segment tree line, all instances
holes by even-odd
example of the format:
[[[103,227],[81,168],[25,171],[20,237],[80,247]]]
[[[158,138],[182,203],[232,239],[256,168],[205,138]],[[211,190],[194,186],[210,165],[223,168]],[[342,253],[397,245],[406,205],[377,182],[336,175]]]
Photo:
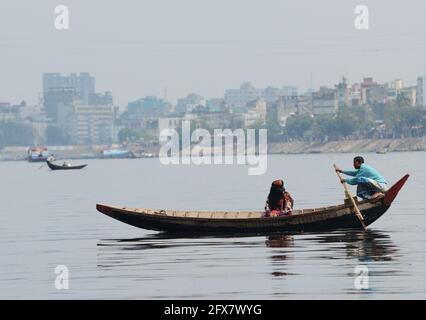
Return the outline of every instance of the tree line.
[[[286,122],[286,126],[278,133],[276,129],[276,124],[269,122],[267,126],[275,131],[275,136],[281,136],[282,139],[287,140],[324,141],[347,139],[355,139],[376,138],[381,139],[388,138],[392,139],[410,137],[420,137],[426,135],[426,110],[422,108],[407,106],[394,103],[383,105],[378,105],[372,108],[366,106],[346,107],[340,108],[337,113],[332,115],[328,114],[314,116],[307,114],[290,116]]]

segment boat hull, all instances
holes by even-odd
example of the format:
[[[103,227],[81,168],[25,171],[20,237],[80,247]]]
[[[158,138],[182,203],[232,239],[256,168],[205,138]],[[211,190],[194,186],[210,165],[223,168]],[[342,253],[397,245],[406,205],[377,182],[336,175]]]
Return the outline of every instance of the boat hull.
[[[140,212],[136,212],[131,209],[123,209],[102,205],[97,205],[97,210],[115,219],[130,225],[144,229],[171,232],[193,232],[198,233],[202,232],[211,233],[269,233],[293,231],[320,231],[349,228],[363,228],[360,222],[353,212],[350,207],[345,206],[327,210],[321,212],[303,213],[290,216],[263,218],[261,212],[258,213],[259,218],[238,219],[226,218],[194,218],[163,215],[160,211],[156,214]],[[362,207],[361,212],[367,225],[371,224],[383,215],[390,207],[380,202],[375,204],[359,205]]]
[[[149,209],[136,209],[97,204],[96,209],[106,215],[127,224],[144,229],[180,233],[184,232],[193,233],[214,233],[239,234],[264,233],[316,231],[323,231],[339,229],[363,229],[361,223],[355,213],[352,201],[346,199],[344,204],[333,206],[313,209],[295,210],[291,216],[267,217],[261,211],[218,212],[196,211],[159,210]],[[383,197],[371,200],[364,200],[356,203],[363,217],[366,226],[370,225],[382,216],[390,207],[396,196],[407,180],[410,175],[406,175],[390,188]]]
[[[76,170],[85,168],[87,165],[87,164],[76,166],[64,166],[56,165],[48,161],[46,161],[47,164],[51,170]]]

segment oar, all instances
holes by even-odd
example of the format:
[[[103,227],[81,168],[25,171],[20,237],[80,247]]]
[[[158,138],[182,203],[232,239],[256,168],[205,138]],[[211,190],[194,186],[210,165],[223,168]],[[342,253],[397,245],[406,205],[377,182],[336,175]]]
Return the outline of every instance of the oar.
[[[357,216],[361,223],[364,229],[368,229],[367,228],[365,224],[364,218],[361,213],[358,207],[349,190],[347,186],[346,182],[344,182],[343,178],[340,172],[337,171],[337,167],[334,163],[334,168],[344,188],[346,197],[350,199],[351,199],[352,203],[354,207],[356,216]]]

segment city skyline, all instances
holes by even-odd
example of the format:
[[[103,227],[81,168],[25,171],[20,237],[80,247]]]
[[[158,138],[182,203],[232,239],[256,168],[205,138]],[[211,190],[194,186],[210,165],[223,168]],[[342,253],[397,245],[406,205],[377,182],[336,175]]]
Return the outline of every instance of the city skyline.
[[[233,91],[238,90],[243,86],[247,84],[251,85],[258,90],[262,91],[268,88],[279,89],[287,89],[291,88],[295,89],[297,95],[309,94],[312,88],[312,92],[320,90],[322,87],[327,88],[334,89],[343,78],[347,81],[348,86],[356,84],[360,84],[366,79],[371,79],[376,83],[382,85],[388,84],[390,85],[397,81],[402,81],[404,87],[416,87],[417,83],[419,77],[426,77],[426,73],[420,74],[412,81],[408,81],[401,77],[396,77],[392,79],[387,79],[381,81],[373,75],[366,75],[361,78],[352,81],[343,75],[330,84],[319,83],[311,88],[301,89],[299,86],[291,84],[268,84],[264,86],[258,86],[253,81],[247,80],[240,81],[235,87],[227,88],[223,88],[222,92],[215,96],[207,96],[193,90],[190,90],[179,95],[173,100],[168,97],[165,100],[165,93],[163,87],[163,93],[157,94],[152,93],[135,95],[135,99],[124,101],[120,104],[116,102],[117,98],[120,94],[106,88],[100,88],[97,84],[99,79],[96,75],[85,70],[83,71],[73,71],[69,73],[53,72],[43,72],[40,76],[39,82],[41,88],[33,102],[31,99],[18,98],[15,100],[8,100],[1,96],[0,97],[0,103],[10,103],[13,105],[17,105],[24,101],[28,105],[42,105],[42,97],[45,90],[43,89],[44,77],[47,75],[56,75],[61,77],[78,76],[82,74],[86,74],[94,79],[96,83],[97,92],[101,93],[112,94],[114,98],[114,105],[120,108],[120,111],[124,111],[128,107],[129,103],[135,102],[141,99],[149,97],[156,97],[170,103],[175,106],[179,104],[179,100],[184,99],[190,95],[195,94],[206,100],[225,99],[228,91]],[[263,97],[259,94],[259,98]]]
[[[196,125],[211,130],[218,128],[266,128],[278,139],[300,138],[305,139],[328,139],[329,134],[334,140],[342,136],[363,137],[417,136],[423,135],[426,85],[426,76],[418,77],[416,86],[405,86],[403,79],[396,79],[379,84],[373,77],[364,77],[361,82],[349,83],[345,77],[332,87],[321,86],[309,93],[299,92],[296,86],[256,88],[250,82],[243,82],[238,89],[228,89],[218,98],[209,99],[196,94],[189,94],[174,105],[156,96],[146,96],[130,102],[120,111],[115,103],[112,91],[101,93],[96,90],[96,77],[87,72],[67,74],[47,73],[42,75],[43,91],[42,105],[29,105],[22,102],[18,105],[0,101],[0,118],[2,145],[21,144],[68,144],[87,145],[129,141],[137,141],[152,146],[157,143],[158,134],[164,129],[168,130],[179,126],[184,121],[196,120]]]

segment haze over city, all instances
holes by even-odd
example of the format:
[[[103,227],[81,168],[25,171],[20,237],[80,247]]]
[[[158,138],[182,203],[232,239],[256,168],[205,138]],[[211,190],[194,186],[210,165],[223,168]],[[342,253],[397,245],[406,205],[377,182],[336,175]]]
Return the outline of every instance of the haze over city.
[[[379,83],[402,77],[407,85],[415,85],[416,78],[424,73],[426,48],[423,42],[425,22],[423,18],[426,5],[421,1],[410,0],[400,4],[382,0],[362,2],[369,8],[369,30],[354,29],[355,8],[360,2],[329,0],[319,2],[305,1],[224,1],[204,2],[192,0],[170,1],[129,1],[109,3],[102,1],[67,1],[61,4],[56,1],[30,2],[18,0],[0,2],[0,81],[2,101],[37,103],[39,95],[42,91],[40,77],[43,72],[67,73],[85,71],[96,75],[98,91],[113,91],[116,104],[123,108],[128,102],[147,95],[164,96],[167,87],[167,98],[173,102],[191,92],[208,97],[220,97],[227,88],[238,88],[242,81],[251,81],[256,87],[295,85],[301,91],[322,85],[332,86],[344,75],[351,82],[356,82],[367,76],[373,76]],[[59,4],[68,5],[70,12],[70,30],[59,31],[54,28],[54,9]]]

